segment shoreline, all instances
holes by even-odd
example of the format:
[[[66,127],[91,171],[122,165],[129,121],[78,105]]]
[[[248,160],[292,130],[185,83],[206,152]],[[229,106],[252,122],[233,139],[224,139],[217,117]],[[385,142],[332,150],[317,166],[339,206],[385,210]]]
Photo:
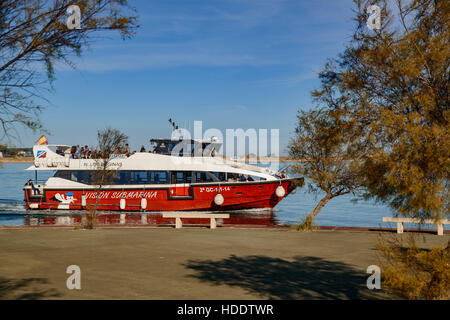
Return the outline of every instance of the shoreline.
[[[375,233],[385,232],[388,233],[397,233],[397,228],[381,227],[357,227],[335,226],[319,226],[314,230],[305,232],[337,231],[362,232]],[[0,225],[0,230],[52,229],[65,229],[82,230],[81,225],[77,224],[75,225]],[[234,229],[277,230],[286,230],[295,231],[301,233],[302,231],[296,231],[296,225],[278,225],[272,226],[235,224],[237,225],[218,225],[217,229]],[[142,225],[123,225],[101,224],[97,224],[94,229],[174,229],[176,224],[158,225],[154,224]],[[437,235],[437,229],[404,228],[404,232],[405,232]],[[183,224],[183,229],[209,229],[209,224]],[[444,235],[450,235],[450,230],[443,229]]]
[[[32,163],[34,162],[34,158],[0,158],[0,164],[3,163]]]

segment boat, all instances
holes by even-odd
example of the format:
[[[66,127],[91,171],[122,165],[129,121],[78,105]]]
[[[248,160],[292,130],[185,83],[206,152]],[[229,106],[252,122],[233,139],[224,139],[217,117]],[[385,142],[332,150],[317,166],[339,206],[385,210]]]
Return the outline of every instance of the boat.
[[[71,153],[71,146],[61,145],[38,144],[33,147],[34,163],[26,170],[35,172],[34,184],[31,178],[24,188],[24,201],[28,210],[82,210],[133,211],[147,212],[158,211],[222,211],[256,209],[273,209],[283,198],[296,191],[296,179],[287,177],[284,173],[276,172],[270,169],[231,160],[217,153],[222,143],[215,138],[208,140],[190,140],[151,139],[155,146],[152,152],[138,152],[131,154],[115,154],[111,152],[106,156],[98,158],[75,159]],[[93,177],[98,176],[100,168],[106,162],[108,171],[114,175],[109,184],[99,185]],[[37,176],[40,171],[55,171],[53,176],[40,184]],[[186,153],[188,149],[193,152]]]

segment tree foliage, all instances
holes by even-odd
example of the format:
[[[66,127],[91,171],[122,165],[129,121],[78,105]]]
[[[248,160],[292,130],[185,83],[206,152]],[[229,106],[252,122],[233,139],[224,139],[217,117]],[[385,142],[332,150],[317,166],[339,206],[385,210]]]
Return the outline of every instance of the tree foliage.
[[[397,237],[390,238],[380,237],[377,242],[378,256],[382,270],[383,287],[390,292],[402,297],[409,299],[420,299],[435,300],[437,299],[450,300],[450,240],[447,247],[435,247],[428,250],[420,248],[413,237],[409,238],[407,243],[403,244]]]
[[[120,130],[108,127],[97,132],[97,142],[98,144],[97,149],[101,157],[94,159],[94,167],[91,171],[91,180],[96,192],[95,203],[87,205],[88,213],[86,219],[83,225],[84,228],[89,229],[94,228],[97,209],[99,202],[101,192],[104,190],[104,186],[111,185],[118,172],[117,167],[112,162],[116,156],[121,156],[121,154],[118,155],[114,154],[114,150],[125,150],[125,145],[128,140],[128,136],[121,132]]]
[[[292,170],[307,178],[308,187],[311,192],[322,190],[325,194],[316,207],[309,215],[305,221],[305,225],[310,223],[328,201],[335,197],[350,193],[356,194],[360,185],[360,160],[366,152],[359,143],[359,136],[355,126],[335,113],[322,109],[307,111],[300,111],[297,117],[298,121],[294,138],[289,142],[289,155],[300,160],[299,164],[292,166]]]
[[[133,31],[137,26],[134,11],[124,0],[79,0],[75,1],[63,0],[54,1],[44,0],[1,0],[0,5],[0,123],[3,136],[15,136],[16,129],[18,124],[35,130],[43,128],[39,118],[42,108],[36,101],[46,101],[43,91],[51,89],[51,84],[55,76],[55,64],[59,62],[75,67],[70,57],[81,55],[93,40],[93,34],[109,30],[118,30],[124,39],[133,35]],[[80,29],[68,29],[67,22],[69,16],[67,9],[72,5],[77,5],[80,9],[81,16]]]
[[[450,72],[450,2],[442,0],[394,0],[395,6],[389,7],[386,1],[376,2],[382,9],[381,30],[371,30],[365,25],[369,15],[365,9],[373,2],[362,0],[355,0],[357,26],[352,41],[339,57],[328,62],[320,74],[321,86],[312,93],[318,108],[324,108],[330,114],[354,125],[354,130],[359,136],[357,143],[366,150],[360,173],[366,196],[387,203],[400,214],[417,217],[439,219],[449,214],[450,142],[450,121],[449,98]]]

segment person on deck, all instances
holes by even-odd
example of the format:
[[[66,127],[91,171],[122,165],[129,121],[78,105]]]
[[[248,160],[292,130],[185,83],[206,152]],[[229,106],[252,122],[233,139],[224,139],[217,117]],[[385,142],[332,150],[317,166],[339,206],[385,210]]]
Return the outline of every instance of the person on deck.
[[[34,186],[33,181],[32,183],[32,179],[29,179],[27,183],[26,182],[25,186],[31,186],[33,193],[33,195],[37,195],[36,194],[40,195],[40,190]]]
[[[76,147],[76,148],[74,156],[75,159],[80,159],[80,148],[78,144]]]

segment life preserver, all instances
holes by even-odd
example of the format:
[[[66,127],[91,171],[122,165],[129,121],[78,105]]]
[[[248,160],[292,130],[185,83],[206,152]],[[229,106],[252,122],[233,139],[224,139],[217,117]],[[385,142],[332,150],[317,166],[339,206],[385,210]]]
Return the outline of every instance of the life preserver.
[[[125,209],[126,205],[126,200],[123,198],[121,198],[119,204],[120,209],[123,210]]]
[[[280,185],[276,188],[275,194],[276,193],[277,196],[281,198],[285,196],[286,192],[284,188]]]
[[[142,198],[141,201],[141,208],[142,210],[146,210],[147,206],[147,200],[146,198]]]
[[[221,206],[224,202],[224,198],[219,192],[214,198],[214,203],[219,206]]]

